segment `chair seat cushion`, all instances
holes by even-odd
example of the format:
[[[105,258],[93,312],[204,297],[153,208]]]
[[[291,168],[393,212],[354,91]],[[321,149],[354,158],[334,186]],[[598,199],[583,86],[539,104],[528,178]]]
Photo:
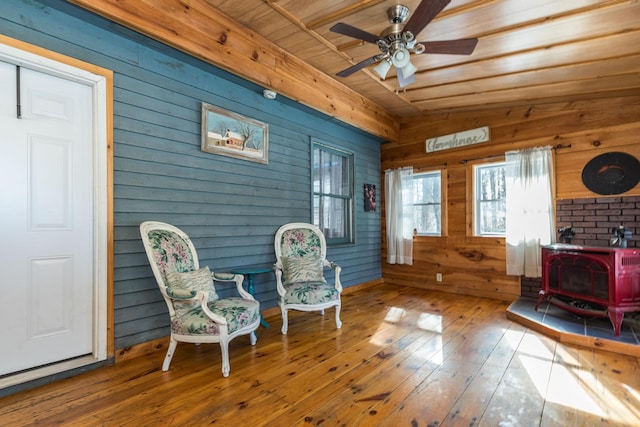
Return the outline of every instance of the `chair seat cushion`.
[[[215,300],[208,303],[209,309],[214,313],[223,316],[227,321],[229,335],[233,332],[257,321],[260,315],[259,308],[259,304],[257,301],[234,297]],[[204,313],[199,305],[198,306],[184,307],[182,310],[176,307],[176,316],[172,319],[171,326],[172,333],[183,335],[215,335],[219,334],[219,326]]]
[[[316,281],[314,282],[302,282],[290,284],[284,286],[286,292],[283,300],[285,304],[319,304],[339,300],[340,297],[338,292],[333,285],[323,281]]]

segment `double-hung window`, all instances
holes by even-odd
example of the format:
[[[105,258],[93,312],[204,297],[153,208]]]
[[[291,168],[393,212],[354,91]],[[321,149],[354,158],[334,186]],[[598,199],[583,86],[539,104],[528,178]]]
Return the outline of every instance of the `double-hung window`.
[[[506,230],[506,196],[505,173],[505,162],[479,164],[474,166],[474,214],[475,236],[505,236]]]
[[[415,174],[412,176],[413,194],[413,225],[417,235],[429,235],[438,236],[442,235],[442,196],[441,171],[428,172]]]
[[[354,163],[353,154],[319,143],[313,143],[312,175],[313,195],[313,223],[323,231],[328,244],[349,243],[353,241],[353,174]]]

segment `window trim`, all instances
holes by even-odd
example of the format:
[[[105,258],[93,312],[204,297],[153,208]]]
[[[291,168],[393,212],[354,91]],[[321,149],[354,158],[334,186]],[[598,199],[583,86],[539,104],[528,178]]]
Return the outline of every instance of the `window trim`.
[[[335,145],[328,144],[317,139],[311,139],[311,153],[310,157],[311,171],[310,175],[311,197],[310,204],[311,202],[311,223],[314,223],[315,200],[316,196],[328,195],[324,193],[316,193],[314,187],[314,174],[313,169],[315,160],[314,155],[317,147],[324,151],[336,154],[347,158],[349,166],[349,174],[348,172],[349,183],[348,187],[349,195],[345,197],[338,197],[347,201],[347,209],[345,221],[346,225],[345,238],[331,238],[325,235],[327,246],[348,245],[355,243],[355,153],[341,148]]]

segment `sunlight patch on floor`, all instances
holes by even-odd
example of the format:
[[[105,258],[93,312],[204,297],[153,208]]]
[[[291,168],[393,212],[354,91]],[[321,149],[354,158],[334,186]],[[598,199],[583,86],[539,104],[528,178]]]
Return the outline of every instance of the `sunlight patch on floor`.
[[[575,370],[571,370],[564,365],[556,363],[553,367],[545,399],[549,402],[555,403],[597,416],[604,417],[606,414],[592,397],[594,394],[581,383]]]
[[[637,404],[640,403],[640,393],[631,387],[626,388],[628,396],[635,402],[622,401],[602,383],[588,366],[584,366],[569,353],[558,348],[556,354],[539,338],[533,334],[527,333],[520,341],[517,334],[510,334],[508,330],[504,335],[517,352],[518,359],[541,397],[545,398],[548,402],[557,404],[622,425],[635,425],[640,416],[640,409]]]
[[[442,316],[426,313],[421,313],[417,321],[417,326],[421,329],[427,331],[434,332],[438,334],[442,334]]]
[[[406,312],[404,309],[397,307],[391,307],[388,311],[386,316],[384,320],[389,323],[398,323],[404,316]]]
[[[444,355],[442,351],[442,339],[441,334],[443,329],[442,322],[442,316],[428,313],[422,313],[410,312],[398,307],[390,307],[387,311],[384,320],[380,325],[375,334],[371,337],[370,342],[379,346],[388,345],[389,325],[397,326],[403,319],[406,323],[415,321],[418,328],[426,332],[430,332],[435,334],[429,345],[424,346],[412,353],[412,357],[418,358],[425,362],[441,365],[444,360]]]
[[[545,396],[549,378],[548,374],[551,368],[551,360],[542,358],[538,356],[520,355],[519,359],[521,363],[540,396]]]

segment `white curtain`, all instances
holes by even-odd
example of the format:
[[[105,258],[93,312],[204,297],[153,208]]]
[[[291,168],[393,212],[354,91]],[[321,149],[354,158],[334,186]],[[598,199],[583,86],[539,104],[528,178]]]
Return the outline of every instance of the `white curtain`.
[[[506,271],[508,275],[523,275],[527,277],[540,277],[542,269],[541,260],[541,245],[555,243],[553,195],[554,181],[554,172],[552,146],[514,151],[510,151],[505,154],[506,202]]]
[[[413,228],[413,179],[412,177],[413,169],[410,167],[385,171],[385,199],[387,250],[387,262],[391,264],[405,264],[412,265]]]

